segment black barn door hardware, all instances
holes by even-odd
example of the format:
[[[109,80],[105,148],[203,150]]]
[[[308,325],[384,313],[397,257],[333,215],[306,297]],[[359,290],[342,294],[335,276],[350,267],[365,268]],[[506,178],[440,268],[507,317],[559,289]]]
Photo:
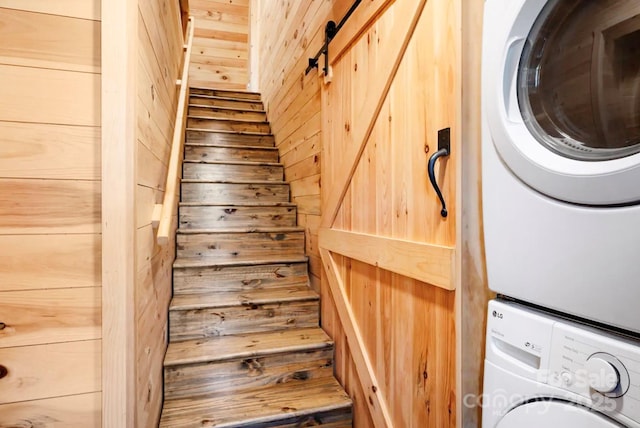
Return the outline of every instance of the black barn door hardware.
[[[447,217],[448,213],[446,206],[446,204],[441,191],[436,180],[435,173],[435,163],[439,158],[449,156],[450,154],[450,128],[446,128],[438,131],[438,150],[428,159],[428,171],[429,179],[442,205],[441,214],[442,217]]]
[[[352,5],[338,25],[333,21],[329,21],[325,27],[325,40],[323,45],[316,55],[312,58],[308,58],[308,66],[305,71],[306,76],[313,68],[317,68],[320,55],[324,54],[324,67],[323,69],[325,76],[329,74],[329,62],[328,58],[329,44],[339,31],[361,2],[361,0],[356,0]]]

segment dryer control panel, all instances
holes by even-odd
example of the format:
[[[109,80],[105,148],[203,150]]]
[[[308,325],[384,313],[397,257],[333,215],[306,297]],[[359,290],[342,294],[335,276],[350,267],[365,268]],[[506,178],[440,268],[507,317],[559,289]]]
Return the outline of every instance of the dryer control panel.
[[[513,302],[492,301],[489,305],[486,358],[515,374],[549,386],[573,393],[580,397],[578,401],[605,414],[614,415],[623,415],[634,421],[640,421],[640,341],[564,319]]]
[[[634,420],[640,420],[640,344],[613,334],[588,327],[577,325],[563,320],[555,322],[553,329],[547,381],[551,385],[576,393],[590,400],[593,406],[605,414],[611,412],[624,414]]]

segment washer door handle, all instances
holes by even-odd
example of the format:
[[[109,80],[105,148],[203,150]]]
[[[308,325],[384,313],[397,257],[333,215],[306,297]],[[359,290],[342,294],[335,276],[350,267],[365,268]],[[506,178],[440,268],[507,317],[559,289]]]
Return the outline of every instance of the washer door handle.
[[[438,131],[438,150],[428,159],[428,171],[429,179],[442,205],[441,214],[442,217],[447,217],[448,213],[445,201],[436,179],[435,174],[435,164],[438,159],[444,156],[445,157],[450,155],[450,128],[446,128]]]

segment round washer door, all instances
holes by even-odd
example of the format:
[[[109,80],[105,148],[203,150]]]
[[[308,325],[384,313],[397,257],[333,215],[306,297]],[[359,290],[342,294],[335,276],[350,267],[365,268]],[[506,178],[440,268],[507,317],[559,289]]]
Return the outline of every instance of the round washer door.
[[[517,407],[510,411],[497,423],[496,428],[566,428],[570,427],[591,428],[624,428],[624,426],[599,413],[590,410],[584,407],[566,402],[557,401],[537,401],[524,404]]]
[[[494,145],[503,161],[516,176],[536,190],[558,200],[592,206],[603,206],[640,203],[640,80],[640,3],[621,0],[495,0],[486,3],[488,19],[497,20],[486,24],[496,27],[486,33],[483,48],[483,102],[486,119]]]

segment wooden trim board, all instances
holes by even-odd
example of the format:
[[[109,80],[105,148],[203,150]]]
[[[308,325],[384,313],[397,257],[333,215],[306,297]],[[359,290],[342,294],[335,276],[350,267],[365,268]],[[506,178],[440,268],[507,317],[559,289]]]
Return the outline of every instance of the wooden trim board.
[[[136,141],[136,107],[137,97],[136,78],[138,27],[138,3],[127,0],[102,1],[102,106],[101,110],[102,138],[102,278],[103,282],[102,331],[103,342],[102,351],[102,426],[107,427],[119,427],[126,428],[135,426],[135,384],[135,336],[135,229]]]
[[[451,291],[455,290],[456,286],[454,271],[455,265],[455,248],[430,244],[340,230],[321,228],[319,232],[319,244],[320,248],[405,276]]]
[[[394,427],[386,403],[378,383],[372,363],[367,351],[354,315],[348,302],[348,298],[345,292],[343,284],[338,272],[338,268],[334,259],[329,250],[321,248],[320,253],[335,306],[346,337],[361,385],[367,396],[366,404],[369,409],[371,418],[376,428]]]

